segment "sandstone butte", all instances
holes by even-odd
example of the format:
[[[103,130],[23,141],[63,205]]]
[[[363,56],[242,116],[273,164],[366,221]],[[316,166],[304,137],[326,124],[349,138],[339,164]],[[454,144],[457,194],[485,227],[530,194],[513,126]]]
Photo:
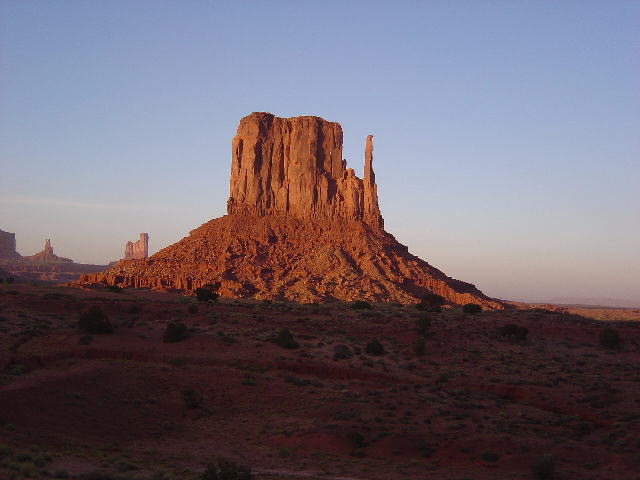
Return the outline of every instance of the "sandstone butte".
[[[242,118],[232,142],[230,194],[227,204],[227,215],[210,221],[191,231],[188,236],[147,258],[123,260],[102,273],[81,275],[80,283],[170,289],[189,292],[208,284],[214,285],[222,296],[264,299],[285,299],[301,302],[318,302],[336,300],[362,300],[413,303],[429,292],[439,294],[452,304],[476,303],[488,308],[499,309],[504,306],[500,301],[487,297],[473,285],[451,278],[414,255],[385,230],[379,207],[373,165],[373,142],[371,134],[365,140],[364,179],[358,178],[342,157],[343,132],[339,124],[311,116],[281,118],[260,111]]]

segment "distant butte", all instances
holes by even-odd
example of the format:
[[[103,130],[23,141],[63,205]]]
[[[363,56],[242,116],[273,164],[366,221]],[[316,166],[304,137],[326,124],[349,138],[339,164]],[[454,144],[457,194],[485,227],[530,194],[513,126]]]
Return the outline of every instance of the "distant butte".
[[[229,297],[252,297],[260,299],[285,299],[302,302],[360,299],[412,303],[429,292],[437,293],[453,304],[477,303],[487,308],[502,308],[502,303],[485,295],[473,285],[451,278],[412,254],[390,234],[384,231],[384,222],[379,209],[373,162],[373,142],[371,134],[365,140],[364,179],[358,178],[342,157],[343,132],[339,124],[311,116],[280,118],[261,111],[242,118],[232,143],[230,194],[227,204],[228,215],[207,222],[178,242],[163,249],[147,259],[123,260],[103,273],[83,275],[80,282],[189,291],[207,284],[216,285],[221,295]]]

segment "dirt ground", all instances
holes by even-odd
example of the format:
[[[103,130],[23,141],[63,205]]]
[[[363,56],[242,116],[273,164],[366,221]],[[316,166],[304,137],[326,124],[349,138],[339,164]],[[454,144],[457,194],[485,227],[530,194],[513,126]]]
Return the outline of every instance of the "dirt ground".
[[[473,480],[553,478],[571,480],[640,478],[640,311],[604,309],[531,308],[521,304],[506,311],[465,314],[458,308],[435,313],[400,304],[375,304],[357,310],[352,303],[310,304],[223,299],[216,303],[203,303],[179,294],[130,289],[119,292],[38,284],[0,285],[0,478],[197,479],[211,460],[221,456],[252,468],[257,479],[430,479]],[[112,334],[88,334],[77,329],[78,316],[97,305],[115,326]],[[162,341],[167,324],[178,321],[188,326],[188,338],[173,344]],[[615,349],[602,346],[599,337],[604,328],[616,329],[623,343]],[[291,331],[298,348],[286,349],[273,340],[283,327]],[[506,323],[527,327],[527,335],[519,340],[499,333]],[[413,344],[423,336],[416,324],[422,316],[431,320],[424,339],[424,355]],[[376,337],[384,348],[383,355],[367,354],[367,346]],[[555,470],[553,477],[545,474],[550,462]]]

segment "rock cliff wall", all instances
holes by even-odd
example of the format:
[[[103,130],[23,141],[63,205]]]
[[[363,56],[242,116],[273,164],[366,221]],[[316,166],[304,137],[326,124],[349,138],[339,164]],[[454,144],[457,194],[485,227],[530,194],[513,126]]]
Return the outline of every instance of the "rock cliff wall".
[[[21,257],[16,250],[16,244],[15,233],[7,232],[0,230],[0,259],[15,260]]]
[[[149,237],[148,233],[139,233],[139,239],[135,242],[128,241],[125,246],[125,254],[124,259],[127,260],[147,258],[148,256],[148,243]]]
[[[255,216],[284,215],[302,219],[331,220],[335,219],[360,220],[377,229],[383,229],[383,223],[378,206],[377,190],[372,165],[372,136],[367,137],[364,181],[357,177],[342,158],[343,132],[339,124],[311,116],[288,118],[280,118],[268,113],[254,113],[241,120],[232,143],[232,155],[230,193],[227,208],[228,213]]]

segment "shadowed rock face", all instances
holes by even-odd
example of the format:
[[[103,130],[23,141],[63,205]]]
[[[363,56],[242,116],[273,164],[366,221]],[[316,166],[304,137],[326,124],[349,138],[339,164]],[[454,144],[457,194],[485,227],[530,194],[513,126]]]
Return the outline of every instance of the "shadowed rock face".
[[[287,299],[302,302],[361,299],[413,303],[429,292],[437,293],[453,304],[476,303],[488,308],[503,308],[501,303],[486,296],[471,284],[454,279],[409,253],[408,249],[383,229],[373,168],[373,143],[371,134],[365,140],[364,179],[358,178],[342,158],[342,130],[339,124],[316,117],[279,118],[267,113],[254,113],[241,120],[232,144],[231,176],[228,215],[210,221],[191,232],[189,236],[146,259],[122,261],[103,273],[83,275],[80,282],[192,291],[206,284],[216,285],[223,296],[269,299]]]
[[[334,219],[361,220],[376,229],[383,229],[383,223],[378,206],[377,191],[372,166],[372,136],[367,137],[364,181],[357,177],[342,158],[343,133],[340,125],[317,117],[278,118],[268,113],[254,113],[241,120],[232,144],[232,155],[230,193],[227,209],[228,213],[255,216],[284,215],[302,219],[330,220]]]
[[[0,230],[0,259],[4,259],[13,260],[18,259],[22,256],[16,252],[16,244],[15,233],[7,232]]]

